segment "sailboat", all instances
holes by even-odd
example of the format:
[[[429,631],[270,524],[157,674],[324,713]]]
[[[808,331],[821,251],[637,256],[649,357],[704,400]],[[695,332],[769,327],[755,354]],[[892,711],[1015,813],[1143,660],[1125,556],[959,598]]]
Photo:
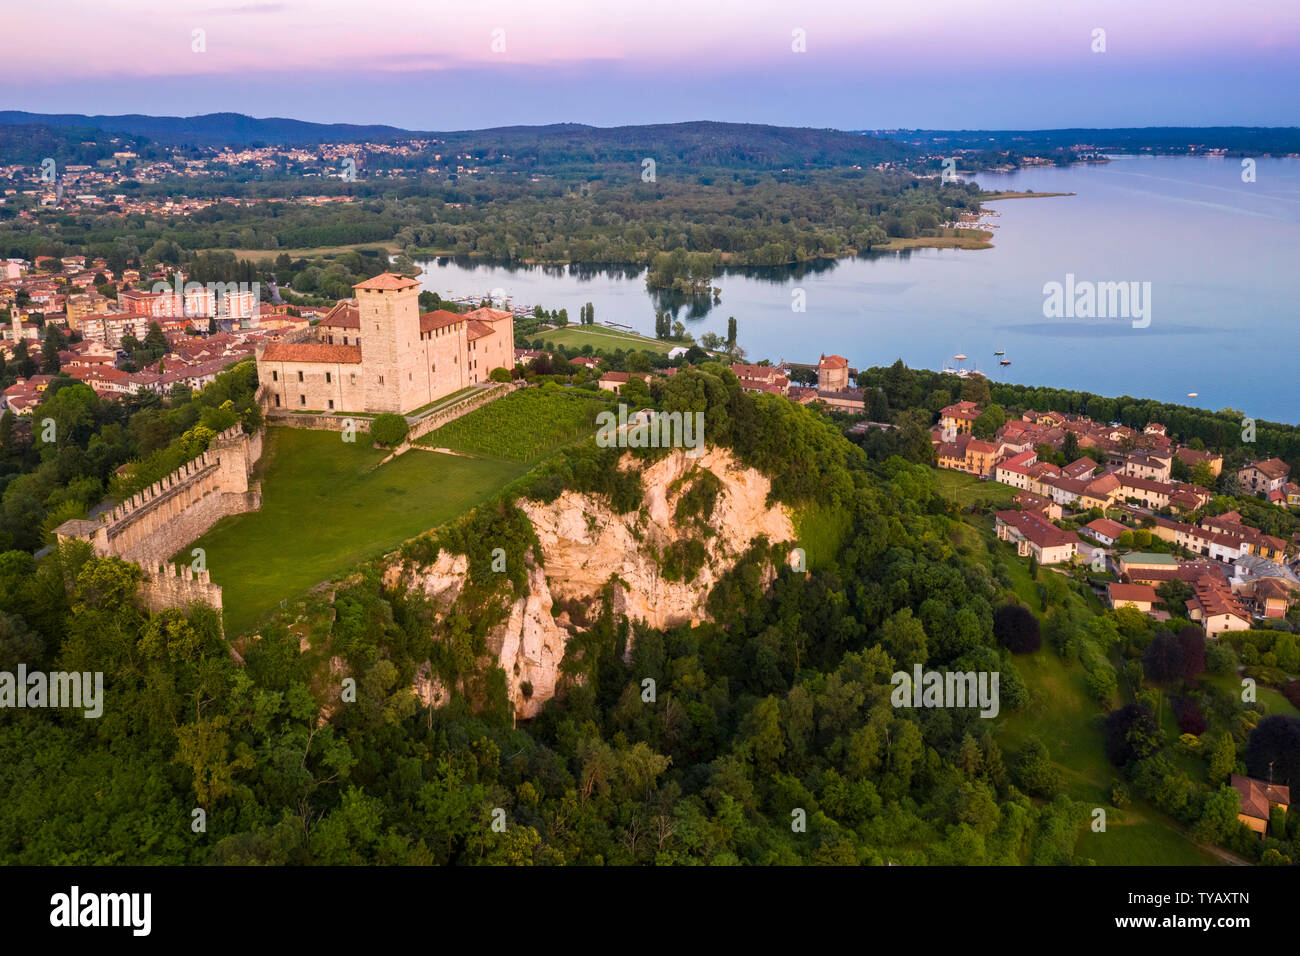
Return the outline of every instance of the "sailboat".
[[[967,359],[967,355],[959,353],[953,357],[958,361],[963,361]]]
[[[1005,356],[1005,349],[999,349],[992,353],[996,356]]]
[[[1012,364],[1010,360],[1005,357],[999,360],[999,365],[1004,367],[1008,366]],[[1004,351],[994,354],[1005,355]]]

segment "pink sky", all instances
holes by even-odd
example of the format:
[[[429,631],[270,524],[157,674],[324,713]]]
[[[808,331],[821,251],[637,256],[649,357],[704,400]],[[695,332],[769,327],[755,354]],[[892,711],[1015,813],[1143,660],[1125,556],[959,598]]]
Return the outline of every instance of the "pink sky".
[[[477,2],[394,0],[181,0],[62,0],[57,5],[13,4],[4,13],[8,37],[34,36],[37,42],[9,42],[0,61],[0,108],[87,113],[194,113],[226,110],[318,120],[380,122],[423,128],[569,120],[602,124],[690,118],[762,119],[764,105],[776,110],[771,122],[789,122],[783,111],[803,109],[811,126],[965,125],[1294,124],[1300,52],[1300,1],[1266,0],[1244,4],[1210,0],[843,0],[796,2],[769,0],[484,0]],[[1090,51],[1092,29],[1107,30],[1107,53]],[[807,52],[798,56],[790,49],[795,28],[805,30]],[[504,30],[505,53],[492,52],[493,30]],[[195,29],[205,30],[206,52],[192,51]],[[968,111],[964,99],[973,98],[982,112]]]

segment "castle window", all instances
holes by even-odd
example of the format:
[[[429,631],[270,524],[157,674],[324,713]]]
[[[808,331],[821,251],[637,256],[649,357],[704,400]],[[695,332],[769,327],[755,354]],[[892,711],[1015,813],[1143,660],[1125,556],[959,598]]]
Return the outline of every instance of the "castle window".
[[[332,334],[328,336],[328,344],[332,345],[333,344],[334,344],[333,338]]]
[[[346,345],[348,344],[348,337],[345,335],[343,338],[343,344]]]
[[[331,383],[332,379],[331,374],[330,372],[326,372],[325,375],[326,381],[327,383]]]
[[[300,395],[300,405],[301,405],[305,406],[306,402],[305,401],[305,395],[301,394]]]
[[[356,377],[355,373],[351,373],[350,376],[350,384],[351,384],[355,385]]]
[[[384,379],[382,375],[381,374],[378,378],[379,384],[382,385],[384,384]]]
[[[298,381],[300,382],[304,381],[304,373],[300,369],[297,373]]]
[[[275,395],[275,403],[276,407],[280,407],[281,403],[280,397],[277,393],[277,395]]]
[[[278,371],[273,371],[273,381],[278,381]]]
[[[328,408],[331,410],[335,409],[334,408],[334,402],[331,398],[331,400],[328,400]]]

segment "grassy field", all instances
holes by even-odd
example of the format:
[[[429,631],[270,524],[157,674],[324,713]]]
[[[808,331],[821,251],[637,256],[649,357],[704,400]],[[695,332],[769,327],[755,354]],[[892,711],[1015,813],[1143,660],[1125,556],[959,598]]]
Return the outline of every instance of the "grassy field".
[[[945,229],[945,235],[934,237],[892,238],[885,244],[873,246],[872,251],[893,251],[911,248],[954,248],[977,250],[993,248],[991,240],[993,233],[987,230],[965,229]]]
[[[804,548],[809,569],[815,569],[824,566],[832,560],[837,553],[848,531],[849,515],[845,509],[816,504],[799,509],[794,516],[796,546]]]
[[[214,251],[231,253],[240,259],[256,260],[266,258],[274,259],[286,252],[291,258],[336,257],[353,251],[380,250],[389,253],[396,253],[402,248],[394,242],[366,242],[353,244],[312,248],[251,250],[245,249],[223,249]]]
[[[1280,691],[1266,685],[1257,683],[1256,690],[1256,702],[1253,708],[1263,715],[1283,715],[1300,718],[1300,710],[1293,706]],[[1242,692],[1241,676],[1232,674],[1216,675],[1204,674],[1198,680],[1217,687],[1239,700]]]
[[[665,354],[684,343],[660,340],[644,336],[598,326],[579,327],[569,326],[564,328],[542,331],[529,338],[530,342],[537,338],[571,349],[579,349],[590,344],[595,352],[635,349],[654,353]],[[521,340],[518,345],[524,347]]]
[[[1000,508],[1007,507],[1011,504],[1018,489],[993,481],[982,482],[976,476],[952,470],[935,468],[934,472],[940,494],[954,501],[963,508],[982,503],[996,506]]]
[[[430,448],[445,448],[471,455],[484,455],[521,463],[533,463],[553,449],[595,429],[595,419],[598,412],[608,408],[608,403],[591,392],[573,391],[556,388],[526,388],[490,403],[421,437],[416,443]]]
[[[1063,790],[1070,798],[1107,810],[1107,828],[1104,834],[1082,829],[1076,853],[1104,865],[1214,865],[1219,860],[1189,841],[1175,823],[1138,798],[1121,812],[1110,805],[1110,786],[1123,775],[1109,764],[1104,754],[1103,711],[1088,694],[1082,665],[1069,666],[1046,644],[1040,651],[1016,657],[1016,664],[1035,701],[1024,711],[1006,711],[997,718],[996,734],[1009,762],[1032,734],[1047,746],[1053,763],[1061,773]],[[985,519],[973,517],[955,525],[954,540],[972,550],[998,556],[1006,567],[1014,591],[1040,619],[1044,616],[1035,581],[1030,577],[1027,560],[1017,556],[1009,544],[992,541],[993,553],[976,526]],[[954,472],[941,472],[955,487],[973,483],[984,488],[1005,488]],[[1053,573],[1041,568],[1039,575]]]
[[[344,443],[338,433],[272,427],[268,432],[262,463],[263,506],[259,511],[225,518],[183,553],[186,562],[191,547],[204,547],[213,582],[222,585],[227,635],[234,636],[250,629],[283,598],[292,597],[322,581],[347,574],[365,560],[380,555],[421,532],[444,523],[485,500],[527,469],[523,464],[492,459],[475,459],[414,450],[381,467],[375,467],[385,454],[362,442]]]
[[[1112,782],[1122,779],[1121,771],[1110,766],[1104,754],[1102,712],[1087,693],[1082,666],[1067,667],[1051,649],[1045,648],[1017,658],[1017,666],[1037,701],[1028,709],[998,718],[998,741],[1011,753],[1021,748],[1030,735],[1036,735],[1049,749],[1053,763],[1061,772],[1064,792],[1073,799],[1107,810],[1106,831],[1098,834],[1088,827],[1081,832],[1076,853],[1104,865],[1214,865],[1219,861],[1186,838],[1175,823],[1138,798],[1121,812],[1110,805],[1109,791]]]

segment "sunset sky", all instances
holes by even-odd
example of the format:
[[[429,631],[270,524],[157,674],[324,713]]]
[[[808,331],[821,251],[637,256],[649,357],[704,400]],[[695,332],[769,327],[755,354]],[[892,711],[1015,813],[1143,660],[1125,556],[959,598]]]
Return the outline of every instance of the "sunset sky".
[[[9,6],[2,18],[8,41],[0,58],[0,107],[40,112],[192,114],[226,111],[327,122],[386,123],[412,129],[448,129],[563,122],[603,125],[709,119],[846,128],[1026,128],[1163,125],[1300,125],[1300,3],[1290,0],[1226,3],[1219,0],[913,0],[639,2],[580,0],[491,0],[465,3],[364,0],[162,2],[158,0],[65,0],[56,5]],[[1094,28],[1106,30],[1106,53],[1092,52]],[[792,51],[794,30],[805,31],[806,53]],[[206,52],[192,51],[196,29],[205,30]],[[505,52],[492,50],[495,30],[504,31]]]

